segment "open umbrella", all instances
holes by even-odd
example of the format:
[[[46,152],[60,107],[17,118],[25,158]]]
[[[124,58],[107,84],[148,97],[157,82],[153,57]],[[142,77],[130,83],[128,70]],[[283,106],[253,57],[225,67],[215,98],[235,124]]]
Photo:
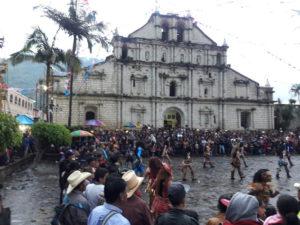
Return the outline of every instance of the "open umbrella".
[[[85,124],[87,126],[92,126],[96,127],[105,126],[104,122],[100,121],[102,120],[93,119],[91,120],[87,120]]]
[[[29,116],[25,115],[18,115],[16,118],[17,122],[21,125],[33,125],[34,122]]]
[[[130,122],[126,123],[125,123],[123,127],[128,128],[135,128],[136,126],[134,123]]]
[[[73,131],[71,134],[72,137],[84,137],[95,136],[91,133],[83,130],[76,130],[78,131]]]

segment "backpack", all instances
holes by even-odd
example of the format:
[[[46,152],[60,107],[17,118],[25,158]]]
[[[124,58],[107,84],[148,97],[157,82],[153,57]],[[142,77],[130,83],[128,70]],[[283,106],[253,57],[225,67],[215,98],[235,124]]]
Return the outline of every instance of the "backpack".
[[[73,220],[73,216],[70,210],[71,207],[75,207],[84,211],[88,214],[88,213],[84,208],[79,205],[77,205],[68,203],[66,204],[62,204],[58,206],[55,207],[55,214],[51,222],[51,225],[71,225],[75,224]],[[69,220],[67,218],[68,216]]]

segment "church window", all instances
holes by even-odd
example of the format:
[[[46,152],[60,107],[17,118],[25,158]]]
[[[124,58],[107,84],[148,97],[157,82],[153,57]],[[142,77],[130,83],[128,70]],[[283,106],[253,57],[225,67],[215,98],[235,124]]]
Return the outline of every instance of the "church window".
[[[205,124],[209,124],[209,115],[207,114],[205,114]]]
[[[218,52],[217,57],[216,65],[220,66],[221,64],[221,54],[219,53]]]
[[[177,42],[183,42],[184,34],[184,29],[183,25],[178,25],[177,30]]]
[[[170,84],[170,96],[172,97],[176,96],[176,82],[174,81],[173,80]]]
[[[145,54],[145,60],[148,61],[149,61],[150,55],[149,51],[146,51]]]
[[[208,93],[208,89],[206,87],[204,90],[204,94],[206,97]]]
[[[162,36],[162,41],[168,41],[169,29],[168,23],[167,25],[166,23],[162,25],[161,34],[162,34],[161,38]]]
[[[162,62],[166,62],[166,53],[163,53],[162,56],[161,60]]]
[[[136,85],[136,81],[134,77],[132,79],[132,86],[135,87]]]
[[[184,61],[184,54],[180,54],[180,62],[183,63]]]
[[[125,43],[122,47],[122,59],[126,59],[128,56],[128,49],[126,44]]]
[[[242,112],[241,113],[241,128],[242,126],[245,130],[246,129],[250,127],[250,112],[244,111]]]
[[[197,64],[201,64],[201,56],[199,55],[198,54],[196,60]]]
[[[87,111],[85,117],[86,121],[95,119],[95,113],[92,111]]]

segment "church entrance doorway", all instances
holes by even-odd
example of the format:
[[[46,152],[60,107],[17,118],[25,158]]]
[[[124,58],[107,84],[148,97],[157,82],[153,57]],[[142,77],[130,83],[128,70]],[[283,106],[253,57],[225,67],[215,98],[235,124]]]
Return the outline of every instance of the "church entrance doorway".
[[[182,124],[183,117],[182,113],[179,109],[175,108],[170,108],[166,110],[164,114],[164,127],[174,128],[179,127],[180,127],[184,124]]]

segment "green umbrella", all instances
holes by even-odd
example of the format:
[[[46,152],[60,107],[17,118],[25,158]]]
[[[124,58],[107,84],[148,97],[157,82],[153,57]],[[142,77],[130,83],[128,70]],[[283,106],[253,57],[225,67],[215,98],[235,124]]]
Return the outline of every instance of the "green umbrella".
[[[82,137],[95,136],[91,133],[83,130],[76,130],[78,131],[73,131],[71,134],[72,137]]]

